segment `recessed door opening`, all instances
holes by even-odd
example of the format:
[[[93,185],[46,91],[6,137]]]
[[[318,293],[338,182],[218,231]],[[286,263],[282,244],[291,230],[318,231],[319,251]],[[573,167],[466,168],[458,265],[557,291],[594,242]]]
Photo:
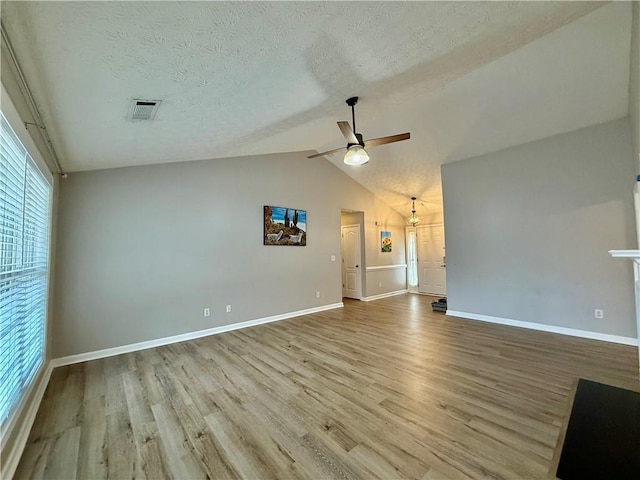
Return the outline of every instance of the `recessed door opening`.
[[[363,286],[363,275],[364,267],[362,259],[362,228],[364,217],[363,212],[343,212],[341,216],[341,241],[342,273],[341,277],[342,283],[342,296],[348,298],[356,299],[360,300],[362,298]]]

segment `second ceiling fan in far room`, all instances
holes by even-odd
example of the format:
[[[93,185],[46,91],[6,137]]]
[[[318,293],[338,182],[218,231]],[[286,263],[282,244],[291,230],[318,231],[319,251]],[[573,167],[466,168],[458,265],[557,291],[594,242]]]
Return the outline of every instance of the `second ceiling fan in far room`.
[[[369,156],[365,148],[392,143],[409,139],[411,134],[409,132],[367,140],[363,140],[362,134],[356,133],[355,112],[354,108],[358,101],[358,97],[351,97],[345,101],[352,111],[352,119],[353,129],[347,121],[339,121],[337,124],[348,143],[347,146],[324,152],[308,156],[308,159],[331,154],[347,149],[344,158],[344,163],[348,165],[363,165],[369,161]]]

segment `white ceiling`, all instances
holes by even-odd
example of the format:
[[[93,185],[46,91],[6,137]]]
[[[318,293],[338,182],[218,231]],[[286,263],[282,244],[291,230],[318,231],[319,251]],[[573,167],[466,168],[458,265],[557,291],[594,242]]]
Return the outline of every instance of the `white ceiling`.
[[[33,2],[2,2],[2,19],[65,168],[74,171],[278,152],[331,149],[345,144],[335,122],[351,118],[345,99],[356,94],[362,98],[356,109],[357,129],[369,138],[410,131],[412,140],[370,149],[371,161],[364,167],[345,167],[339,153],[327,158],[402,213],[408,213],[411,195],[419,196],[419,213],[441,211],[440,166],[445,163],[627,116],[631,14],[630,3],[560,2]],[[153,122],[131,122],[126,119],[133,98],[164,100]]]

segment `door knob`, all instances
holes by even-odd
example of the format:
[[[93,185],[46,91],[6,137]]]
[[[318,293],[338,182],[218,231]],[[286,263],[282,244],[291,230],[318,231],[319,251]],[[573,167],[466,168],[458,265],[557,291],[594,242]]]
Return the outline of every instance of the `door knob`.
[[[356,268],[359,268],[359,265],[355,265]]]

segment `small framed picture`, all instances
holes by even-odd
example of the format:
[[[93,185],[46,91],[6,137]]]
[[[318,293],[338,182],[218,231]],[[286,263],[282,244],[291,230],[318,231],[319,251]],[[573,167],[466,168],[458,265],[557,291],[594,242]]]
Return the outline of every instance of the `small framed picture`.
[[[392,252],[392,241],[391,232],[389,231],[381,231],[381,252],[387,253],[388,252]]]

